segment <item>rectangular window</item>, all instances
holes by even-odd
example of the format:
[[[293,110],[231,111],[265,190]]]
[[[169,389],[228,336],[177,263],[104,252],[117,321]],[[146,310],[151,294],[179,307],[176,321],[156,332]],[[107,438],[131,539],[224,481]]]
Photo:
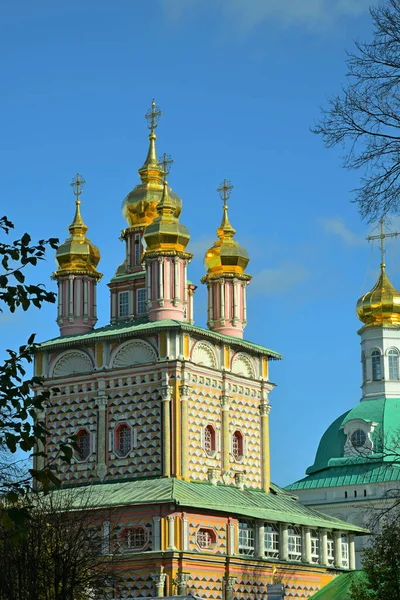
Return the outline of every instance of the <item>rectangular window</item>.
[[[136,234],[135,236],[134,249],[134,257],[135,265],[139,265],[140,264],[141,250],[141,238],[140,234]]]
[[[147,289],[144,288],[137,290],[137,314],[142,314],[146,313],[146,290]]]
[[[246,555],[254,556],[255,549],[255,545],[254,540],[255,540],[254,529],[253,525],[249,523],[245,522],[239,522],[239,553]]]
[[[349,567],[349,547],[347,537],[346,535],[342,535],[341,538],[341,557],[342,567],[347,568]]]
[[[329,565],[333,565],[334,563],[334,543],[333,539],[331,535],[328,535],[327,544],[328,563]]]
[[[129,293],[130,292],[126,291],[124,292],[120,292],[119,297],[119,316],[121,317],[128,316],[129,314]]]
[[[264,539],[265,555],[269,557],[275,558],[279,558],[279,525],[272,523],[266,523],[264,527]]]
[[[311,533],[311,559],[313,563],[317,563],[319,562],[320,554],[320,548],[319,535],[317,530],[312,530]]]
[[[297,561],[301,561],[302,546],[301,529],[298,527],[290,527],[288,530],[288,552],[289,560]]]

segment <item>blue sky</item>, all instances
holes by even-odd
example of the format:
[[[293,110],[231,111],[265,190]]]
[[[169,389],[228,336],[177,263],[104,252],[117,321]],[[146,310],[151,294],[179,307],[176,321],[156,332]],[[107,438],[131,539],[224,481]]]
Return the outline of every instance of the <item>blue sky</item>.
[[[234,184],[229,213],[239,240],[250,252],[249,322],[244,337],[284,353],[285,361],[271,365],[271,379],[279,385],[271,395],[272,479],[282,486],[301,477],[312,462],[321,434],[338,415],[355,405],[360,399],[359,325],[354,310],[357,298],[374,284],[379,266],[379,250],[363,241],[372,227],[360,221],[356,206],[350,203],[350,190],[357,185],[359,175],[342,170],[339,150],[327,151],[309,129],[329,95],[339,90],[345,79],[345,49],[351,49],[354,38],[368,39],[372,31],[366,1],[357,0],[154,0],[151,4],[134,0],[72,0],[68,2],[3,2],[0,29],[2,92],[0,98],[2,197],[1,211],[17,224],[18,233],[28,230],[34,237],[65,237],[74,209],[70,183],[77,170],[87,179],[81,207],[91,238],[103,254],[99,269],[105,274],[99,286],[99,326],[108,322],[109,314],[107,282],[124,256],[123,244],[117,239],[124,224],[120,209],[122,200],[138,181],[137,171],[147,152],[147,131],[143,116],[154,97],[163,111],[158,130],[158,151],[170,153],[175,161],[168,181],[183,200],[182,222],[190,228],[195,256],[189,276],[196,283],[203,274],[202,258],[208,243],[212,242],[221,217],[221,202],[215,190],[225,176]],[[41,340],[57,335],[54,306],[22,315],[0,317],[2,339],[8,347],[16,347],[34,330]],[[389,275],[400,285],[398,244],[388,245]],[[206,324],[206,292],[200,284],[195,296],[197,325]],[[52,256],[31,275],[54,288],[48,277],[55,268]]]

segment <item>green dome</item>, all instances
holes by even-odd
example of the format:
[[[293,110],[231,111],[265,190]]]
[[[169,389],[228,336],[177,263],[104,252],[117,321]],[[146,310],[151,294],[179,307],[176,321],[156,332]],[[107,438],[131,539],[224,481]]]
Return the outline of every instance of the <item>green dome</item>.
[[[371,458],[381,462],[392,460],[390,456],[382,456],[382,442],[390,452],[391,447],[395,450],[400,429],[400,398],[381,398],[372,400],[364,400],[352,409],[344,413],[331,424],[321,438],[313,465],[308,468],[306,472],[309,475],[331,467],[347,467],[352,464],[371,463]],[[377,424],[371,435],[374,448],[372,452],[364,454],[345,456],[345,446],[347,438],[343,428],[346,424],[355,420],[359,420],[369,423]]]

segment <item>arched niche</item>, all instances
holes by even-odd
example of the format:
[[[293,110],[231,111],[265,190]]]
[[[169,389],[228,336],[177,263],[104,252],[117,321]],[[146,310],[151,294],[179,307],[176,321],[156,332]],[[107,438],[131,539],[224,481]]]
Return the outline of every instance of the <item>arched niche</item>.
[[[244,376],[248,378],[255,378],[255,372],[253,363],[250,357],[241,353],[237,353],[234,357],[232,361],[232,372],[238,375]]]
[[[93,364],[91,359],[85,352],[76,350],[72,351],[68,351],[57,358],[51,371],[50,376],[55,377],[63,377],[76,374],[82,374],[91,372],[93,369]]]
[[[206,342],[197,342],[194,347],[192,351],[191,360],[196,364],[206,366],[212,368],[217,368],[217,362],[215,354],[212,346]]]
[[[112,367],[120,368],[143,364],[153,363],[157,361],[157,353],[151,344],[143,340],[135,340],[126,343],[116,349],[111,362]]]

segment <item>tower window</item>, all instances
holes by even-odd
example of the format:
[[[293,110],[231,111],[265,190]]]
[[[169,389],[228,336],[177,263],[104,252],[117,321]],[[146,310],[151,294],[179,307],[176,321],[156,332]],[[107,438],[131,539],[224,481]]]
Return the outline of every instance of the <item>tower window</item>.
[[[302,528],[295,526],[289,527],[288,532],[288,555],[290,560],[297,561],[301,561],[302,546],[301,529]]]
[[[123,291],[125,292],[120,292],[119,297],[119,316],[121,317],[130,315],[129,314],[129,292],[127,291]]]
[[[255,548],[255,532],[253,524],[249,523],[245,521],[241,521],[239,524],[239,553],[246,555],[254,556]]]
[[[76,456],[77,460],[81,461],[85,461],[88,457],[90,453],[90,433],[85,429],[80,429],[76,435]]]
[[[132,446],[132,434],[131,429],[125,422],[116,428],[115,433],[115,451],[118,456],[123,457],[127,456],[131,450]]]
[[[394,380],[398,380],[399,378],[399,353],[397,349],[392,349],[388,351],[389,373],[389,379]]]
[[[140,525],[136,527],[130,527],[123,530],[121,537],[124,545],[126,549],[131,550],[139,550],[144,548],[147,543],[148,539],[148,533],[146,529]]]
[[[354,448],[360,448],[364,446],[366,441],[366,435],[364,431],[360,429],[356,429],[351,435],[350,439],[352,444]]]
[[[264,528],[264,541],[265,555],[269,557],[275,558],[279,558],[279,525],[274,523],[265,523]]]
[[[134,262],[135,266],[140,264],[141,250],[141,238],[140,234],[136,234],[135,236],[134,247]]]
[[[216,437],[214,428],[210,425],[207,425],[204,431],[204,448],[207,454],[211,454],[215,451],[216,447],[216,443],[215,439]]]
[[[136,295],[137,303],[137,314],[144,314],[146,311],[146,290],[147,289],[143,288],[137,290],[137,297]]]
[[[243,452],[243,436],[241,432],[239,431],[235,431],[232,437],[232,453],[235,460],[238,460],[242,458],[244,453]]]
[[[362,376],[363,382],[364,384],[367,380],[367,376],[366,359],[365,354],[363,351],[361,356],[362,370]]]
[[[378,350],[374,350],[371,355],[372,361],[372,377],[374,381],[378,381],[382,379],[381,359],[381,355],[379,351]]]

